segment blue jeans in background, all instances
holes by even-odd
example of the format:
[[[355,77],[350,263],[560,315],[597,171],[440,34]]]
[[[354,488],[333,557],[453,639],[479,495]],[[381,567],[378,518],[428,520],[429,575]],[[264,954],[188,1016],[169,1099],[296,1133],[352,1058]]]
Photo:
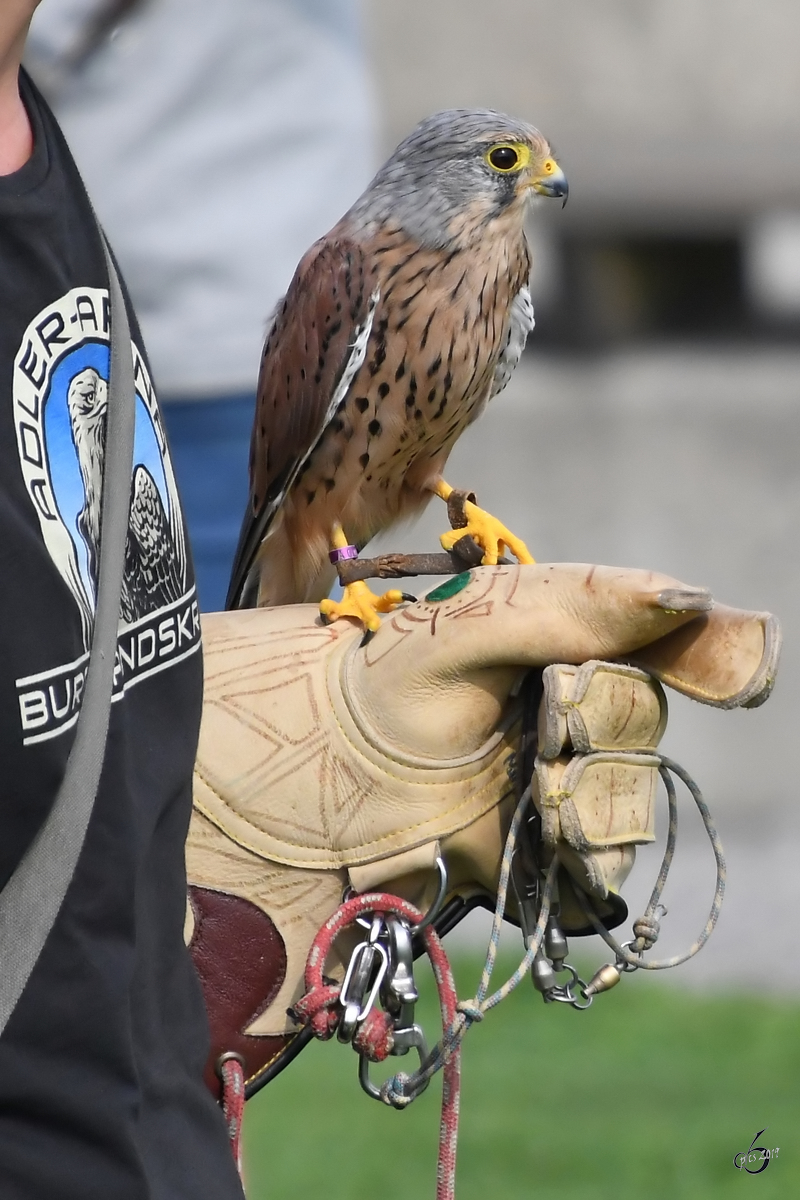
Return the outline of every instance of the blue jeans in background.
[[[198,400],[163,401],[162,410],[192,548],[201,611],[207,612],[223,610],[235,550],[249,494],[248,458],[255,403],[254,394]]]

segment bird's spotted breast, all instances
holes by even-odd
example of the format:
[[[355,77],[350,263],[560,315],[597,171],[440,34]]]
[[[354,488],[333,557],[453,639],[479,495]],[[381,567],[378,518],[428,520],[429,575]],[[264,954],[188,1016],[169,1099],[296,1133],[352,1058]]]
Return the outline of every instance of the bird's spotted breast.
[[[364,543],[378,529],[427,503],[420,491],[441,472],[454,443],[487,402],[512,300],[527,280],[529,262],[524,241],[512,252],[505,246],[481,253],[454,249],[444,256],[407,242],[391,229],[374,251],[380,297],[364,363],[344,400],[341,427],[332,422],[312,456],[303,484],[306,509],[318,507],[319,513],[308,513],[308,519],[339,520],[355,543]]]

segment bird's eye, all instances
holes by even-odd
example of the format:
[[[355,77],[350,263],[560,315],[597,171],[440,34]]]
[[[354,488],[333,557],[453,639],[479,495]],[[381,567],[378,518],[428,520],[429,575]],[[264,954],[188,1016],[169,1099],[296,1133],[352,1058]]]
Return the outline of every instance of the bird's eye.
[[[498,171],[503,172],[509,172],[514,170],[520,164],[520,157],[519,153],[513,146],[505,145],[500,145],[492,148],[487,155],[487,159],[490,165]]]

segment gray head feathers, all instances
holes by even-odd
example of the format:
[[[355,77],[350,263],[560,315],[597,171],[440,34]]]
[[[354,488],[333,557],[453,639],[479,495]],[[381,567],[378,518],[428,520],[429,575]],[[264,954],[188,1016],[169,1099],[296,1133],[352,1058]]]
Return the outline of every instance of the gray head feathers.
[[[449,242],[448,228],[452,219],[462,213],[470,202],[482,199],[498,212],[514,199],[513,181],[492,171],[485,161],[485,153],[494,142],[513,141],[527,143],[542,157],[550,152],[546,140],[533,126],[502,113],[484,109],[453,109],[437,113],[423,120],[400,144],[347,215],[347,221],[361,227],[393,221],[426,246],[441,248]]]

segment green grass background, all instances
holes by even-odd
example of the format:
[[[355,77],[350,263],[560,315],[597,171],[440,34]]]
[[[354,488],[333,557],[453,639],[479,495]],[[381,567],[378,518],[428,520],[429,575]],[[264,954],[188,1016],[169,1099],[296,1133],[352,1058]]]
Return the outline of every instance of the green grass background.
[[[465,1038],[463,1057],[457,1200],[534,1200],[539,1197],[567,1200],[712,1200],[731,1197],[800,1197],[800,1002],[735,994],[691,994],[639,972],[581,1013],[562,1005],[545,1005],[527,981]],[[248,1200],[287,1200],[312,1195],[331,1200],[434,1200],[440,1095],[438,1079],[410,1109],[397,1113],[367,1098],[357,1084],[357,1055],[336,1041],[310,1045],[286,1071],[248,1103],[244,1128]],[[780,1148],[780,1156],[756,1177],[734,1169],[732,1159],[766,1125],[761,1145]],[[473,995],[480,969],[478,953],[454,963],[460,996]],[[422,1021],[431,1040],[438,1025],[432,981],[420,971]],[[495,978],[504,979],[515,964],[502,957]],[[410,1058],[392,1063],[409,1069]]]

